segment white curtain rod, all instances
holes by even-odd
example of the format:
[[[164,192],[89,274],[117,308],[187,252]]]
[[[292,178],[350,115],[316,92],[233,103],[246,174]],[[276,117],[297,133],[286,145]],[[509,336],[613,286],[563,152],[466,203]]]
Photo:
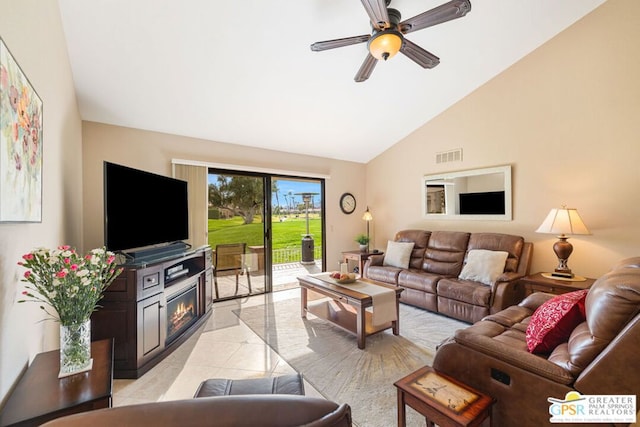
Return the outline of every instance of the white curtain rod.
[[[253,166],[218,163],[214,163],[199,161],[179,159],[172,159],[171,161],[173,165],[177,164],[195,166],[201,166],[209,168],[225,169],[230,170],[246,172],[266,173],[276,175],[285,175],[298,177],[313,178],[330,179],[330,175],[326,174],[321,174],[309,172],[264,168]]]

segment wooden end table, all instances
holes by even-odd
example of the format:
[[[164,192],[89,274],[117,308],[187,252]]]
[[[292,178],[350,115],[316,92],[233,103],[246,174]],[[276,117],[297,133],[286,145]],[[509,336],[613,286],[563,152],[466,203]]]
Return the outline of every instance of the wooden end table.
[[[544,273],[539,272],[522,278],[518,281],[524,286],[526,296],[527,296],[535,292],[544,292],[558,295],[566,293],[590,288],[596,279],[577,277],[574,280],[545,277]]]
[[[426,366],[393,383],[397,387],[398,405],[398,427],[406,427],[406,404],[425,417],[427,426],[432,427],[436,424],[441,427],[479,426],[490,414],[494,399],[448,376],[438,372],[428,366]]]
[[[108,339],[91,342],[91,355],[93,359],[92,370],[58,379],[58,373],[60,368],[59,349],[38,354],[26,371],[9,397],[0,415],[0,426],[38,426],[53,419],[68,415],[91,410],[112,407],[113,359],[113,339]]]
[[[383,255],[384,253],[383,251],[373,252],[351,251],[345,251],[341,253],[343,257],[343,262],[347,262],[350,260],[356,261],[358,265],[358,269],[357,273],[362,275],[364,270],[364,264],[368,258],[374,255]]]

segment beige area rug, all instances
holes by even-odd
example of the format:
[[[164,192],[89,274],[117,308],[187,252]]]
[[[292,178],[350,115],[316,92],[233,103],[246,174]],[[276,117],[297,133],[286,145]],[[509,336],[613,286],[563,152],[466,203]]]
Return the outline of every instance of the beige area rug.
[[[297,371],[302,373],[308,382],[327,398],[339,403],[347,403],[351,406],[354,423],[362,427],[385,427],[397,425],[397,392],[392,383],[423,366],[431,364],[438,344],[451,335],[455,330],[468,326],[464,323],[409,306],[400,304],[400,336],[394,336],[390,330],[368,337],[365,350],[358,349],[355,336],[328,322],[309,314],[306,320],[300,317],[300,298],[296,298],[270,304],[235,310],[233,312]],[[407,408],[407,426],[424,426],[424,418]]]

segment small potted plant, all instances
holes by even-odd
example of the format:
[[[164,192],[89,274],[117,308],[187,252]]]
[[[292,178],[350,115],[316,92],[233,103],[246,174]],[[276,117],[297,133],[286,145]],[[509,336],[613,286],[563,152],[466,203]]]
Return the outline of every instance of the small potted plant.
[[[360,249],[362,252],[366,252],[368,248],[368,245],[370,240],[369,236],[368,236],[364,234],[360,234],[356,236],[355,241],[359,243]]]

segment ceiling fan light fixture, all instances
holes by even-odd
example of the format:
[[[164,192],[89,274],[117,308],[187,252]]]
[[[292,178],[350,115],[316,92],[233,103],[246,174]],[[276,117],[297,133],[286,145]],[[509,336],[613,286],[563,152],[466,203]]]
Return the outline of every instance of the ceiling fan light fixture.
[[[371,38],[368,44],[368,48],[371,55],[378,60],[386,60],[396,55],[402,46],[403,41],[403,37],[401,33],[395,30],[385,30],[377,33]]]

